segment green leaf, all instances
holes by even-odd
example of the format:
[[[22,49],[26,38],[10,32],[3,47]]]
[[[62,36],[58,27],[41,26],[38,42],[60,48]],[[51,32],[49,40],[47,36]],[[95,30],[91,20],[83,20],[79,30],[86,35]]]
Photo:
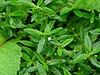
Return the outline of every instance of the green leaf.
[[[51,40],[50,43],[54,45],[61,46],[61,42],[60,44],[57,40]]]
[[[95,0],[97,1],[93,0],[87,0],[89,1],[85,0],[76,0],[75,3],[75,8],[82,9],[89,11],[94,10],[94,9],[98,11],[99,13],[100,11],[100,0]]]
[[[30,61],[30,57],[25,53],[23,51],[22,56],[22,58],[26,61]]]
[[[27,40],[22,40],[19,42],[27,46],[34,47],[34,44],[31,42]]]
[[[100,52],[100,47],[93,49],[91,53],[90,54],[92,55],[97,53]]]
[[[40,6],[43,2],[43,0],[38,0],[37,5]]]
[[[62,56],[62,48],[58,48],[57,52],[59,56]]]
[[[63,49],[63,54],[65,55],[69,55],[67,56],[72,57],[76,54],[72,51],[68,51],[70,50]]]
[[[39,75],[47,75],[47,74],[43,66],[43,65],[38,62],[37,63],[37,69],[39,73]]]
[[[49,69],[48,65],[46,64],[48,63],[44,63],[43,65],[44,69],[48,71]]]
[[[78,7],[79,4],[83,2],[83,0],[76,0],[75,3],[75,5],[73,6]]]
[[[77,16],[82,17],[82,12],[80,10],[76,9],[77,10],[73,10],[73,11]]]
[[[83,42],[84,39],[84,35],[83,26],[81,26],[80,29],[80,37]]]
[[[36,19],[37,15],[38,14],[33,14],[31,17],[31,22],[32,22]]]
[[[32,72],[37,70],[37,66],[36,65],[28,68],[28,72]]]
[[[9,1],[7,1],[5,2],[0,2],[0,12],[4,10],[3,9],[11,2]]]
[[[100,33],[100,28],[98,28],[96,29],[88,31],[92,34],[99,35]]]
[[[51,46],[49,47],[48,47],[47,51],[48,49],[47,56],[47,57],[52,56],[54,54],[55,48],[52,48]]]
[[[94,10],[92,10],[91,14],[90,23],[93,23],[94,22],[95,14]]]
[[[25,46],[21,47],[26,51],[28,55],[33,56],[33,50],[32,49]]]
[[[52,29],[55,22],[55,19],[54,21],[50,21],[48,25],[46,26],[45,31],[46,32],[48,32]]]
[[[64,7],[60,12],[60,16],[61,15],[65,14],[69,12],[74,8],[70,6],[68,6]]]
[[[92,49],[98,49],[96,48],[100,47],[100,41],[95,42],[92,46]]]
[[[83,12],[82,13],[83,17],[87,19],[89,19],[91,16],[89,13]]]
[[[64,74],[65,75],[73,75],[65,68],[63,68]]]
[[[48,33],[44,33],[47,35],[51,35],[63,29],[64,28],[60,27],[55,29],[51,31],[49,31]]]
[[[91,58],[90,56],[90,60],[93,65],[99,68],[100,68],[100,62],[98,62],[96,58],[92,56]]]
[[[22,16],[23,16],[23,17],[27,15],[27,13],[23,11],[15,10],[17,11],[14,11],[9,15],[14,16],[20,16],[18,17]]]
[[[64,35],[62,34],[67,34],[68,30],[69,29],[63,29],[59,31],[54,35],[57,36],[62,36]],[[67,36],[68,35],[66,35],[66,36]]]
[[[55,75],[62,75],[60,71],[55,67],[52,67],[51,70]]]
[[[54,0],[46,0],[44,1],[46,5],[47,5],[53,1]]]
[[[91,53],[90,54],[92,55],[100,52],[100,41],[97,42],[96,42],[92,45],[92,49],[93,49]]]
[[[33,51],[33,53],[38,60],[43,64],[45,64],[45,61],[43,57],[41,57],[43,56]]]
[[[50,65],[55,65],[60,64],[65,62],[67,60],[61,59],[51,59],[53,60],[49,60],[48,63]]]
[[[75,63],[79,63],[85,60],[86,58],[87,60],[88,55],[84,53],[85,54],[81,54],[74,58],[72,62],[72,63],[77,64]]]
[[[34,3],[29,0],[18,0],[18,2],[22,3],[22,4],[30,7],[34,7],[36,5]]]
[[[5,41],[6,41],[7,38],[5,37],[0,33],[0,44],[1,44]]]
[[[17,39],[12,39],[14,40],[10,40],[6,42],[1,46],[0,47],[0,74],[3,75],[17,75],[17,71],[20,69],[20,65],[19,67],[20,63],[21,51],[20,52],[21,48],[16,44],[18,41]],[[4,39],[2,34],[2,38],[1,36],[0,39],[2,39],[3,40]],[[1,40],[0,41],[1,43]]]
[[[43,7],[43,11],[47,12],[47,13],[52,15],[56,14],[55,11],[49,8],[45,7]]]
[[[35,29],[27,28],[25,29],[24,30],[24,31],[34,36],[38,35],[42,35],[44,34],[40,31]]]
[[[43,47],[45,43],[45,38],[41,38],[41,39],[38,44],[37,49],[36,53],[37,51],[37,53],[41,53],[43,49]]]
[[[62,47],[64,47],[71,43],[73,40],[73,38],[69,38],[63,41],[65,42],[62,42]]]
[[[91,52],[92,44],[90,38],[88,34],[86,34],[84,38],[84,41],[85,45],[89,52]]]

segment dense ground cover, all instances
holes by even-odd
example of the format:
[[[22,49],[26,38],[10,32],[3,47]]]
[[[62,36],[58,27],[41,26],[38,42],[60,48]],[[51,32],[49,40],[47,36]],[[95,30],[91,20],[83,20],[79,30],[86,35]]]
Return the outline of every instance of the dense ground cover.
[[[100,73],[100,21],[100,0],[0,0],[0,75],[99,75]]]

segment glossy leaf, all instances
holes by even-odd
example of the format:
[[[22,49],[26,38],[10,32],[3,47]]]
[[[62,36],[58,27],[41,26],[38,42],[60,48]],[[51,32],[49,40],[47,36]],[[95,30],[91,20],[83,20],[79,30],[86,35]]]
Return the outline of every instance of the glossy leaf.
[[[48,33],[44,33],[47,35],[51,35],[63,29],[64,28],[60,27],[55,29],[51,31],[49,31]]]
[[[63,52],[61,48],[58,48],[57,52],[59,56],[62,56],[62,52]]]
[[[62,75],[60,71],[55,67],[52,67],[51,70],[55,75]]]
[[[38,62],[37,63],[37,69],[39,73],[39,75],[47,75],[47,74],[43,66],[43,65]]]
[[[93,49],[91,53],[89,54],[93,54],[92,55],[100,52],[100,47]]]
[[[46,13],[54,15],[55,14],[54,10],[51,9],[46,7],[43,7],[43,11],[48,12]]]
[[[48,23],[45,29],[45,32],[48,32],[52,29],[55,22],[55,19],[54,21],[50,21],[49,24]]]
[[[65,68],[63,68],[64,74],[65,75],[73,75]]]
[[[18,16],[18,17],[22,16],[23,17],[27,15],[27,13],[23,11],[15,11],[11,13],[11,16]]]
[[[51,59],[53,60],[49,60],[48,63],[50,65],[55,65],[60,64],[65,62],[67,60],[61,59]]]
[[[24,31],[34,36],[38,35],[42,35],[44,34],[40,31],[35,29],[26,28],[28,29],[24,29]]]
[[[95,57],[90,57],[90,60],[93,65],[99,68],[100,68],[100,62],[97,61]]]
[[[33,51],[33,53],[38,60],[43,64],[45,64],[45,61],[43,57],[41,57],[43,56]]]
[[[100,28],[98,28],[96,29],[88,31],[92,34],[99,35],[100,33]]]
[[[26,40],[22,40],[19,42],[27,46],[33,47],[35,45],[31,42]]]
[[[44,1],[46,5],[52,2],[54,0],[46,0]]]
[[[91,52],[92,45],[91,40],[88,34],[86,34],[84,38],[84,41],[85,45],[89,52]]]
[[[85,60],[85,58],[86,60],[88,56],[86,55],[88,54],[83,53],[85,54],[81,54],[77,56],[77,57],[73,59],[73,63],[76,64],[74,63],[79,63]]]
[[[22,58],[26,61],[30,61],[30,57],[25,53],[22,53]]]
[[[73,10],[73,11],[77,16],[82,17],[82,12],[81,11],[76,9],[77,10]]]
[[[70,6],[68,6],[64,7],[60,12],[60,16],[61,15],[65,14],[69,12],[74,8]]]
[[[67,39],[63,42],[62,43],[62,47],[64,47],[71,43],[73,40],[73,38],[69,38]]]
[[[41,38],[41,39],[38,44],[37,49],[37,53],[41,53],[43,49],[43,47],[45,43],[45,38]]]
[[[40,6],[43,2],[43,0],[38,0],[37,5]]]

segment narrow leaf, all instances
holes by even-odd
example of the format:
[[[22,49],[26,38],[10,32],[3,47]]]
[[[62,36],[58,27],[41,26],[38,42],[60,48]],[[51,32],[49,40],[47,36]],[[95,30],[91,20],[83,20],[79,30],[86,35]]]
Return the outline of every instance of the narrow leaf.
[[[63,29],[64,28],[60,27],[55,29],[51,31],[49,31],[48,33],[44,33],[47,35],[51,35]]]
[[[40,6],[43,2],[43,0],[38,0],[37,5]]]
[[[34,47],[34,44],[31,42],[26,40],[22,40],[19,42],[27,46]]]
[[[11,14],[11,16],[20,16],[18,17],[22,16],[23,16],[23,17],[27,15],[27,13],[26,12],[17,10],[18,11],[13,11]]]
[[[97,61],[95,57],[90,57],[90,60],[93,65],[99,68],[100,68],[100,62]]]
[[[37,15],[38,14],[33,14],[31,17],[31,22],[32,22],[36,19]]]
[[[68,38],[70,39],[66,39],[63,43],[62,41],[62,47],[65,47],[66,46],[73,41],[73,38]]]
[[[80,10],[76,9],[77,10],[73,10],[73,11],[77,16],[82,17],[82,12]]]
[[[85,60],[85,58],[86,60],[88,56],[86,55],[88,54],[83,53],[85,54],[81,54],[77,56],[77,57],[73,59],[73,63],[79,63]]]
[[[38,60],[43,64],[45,64],[45,61],[43,57],[41,57],[43,56],[33,51],[33,53]]]
[[[37,64],[37,69],[39,73],[39,75],[47,75],[47,74],[43,66],[42,67],[42,63],[41,65],[38,61]]]
[[[71,6],[67,6],[65,7],[60,11],[60,15],[66,14],[67,13],[73,9]]]
[[[30,57],[25,53],[22,53],[22,59],[24,59],[26,61],[30,61]]]
[[[63,68],[64,75],[73,75],[65,68]]]
[[[100,28],[99,28],[89,31],[91,34],[99,35],[100,33]]]
[[[26,28],[25,30],[24,28],[24,31],[34,36],[38,35],[42,35],[44,34],[40,31],[35,29]]]
[[[55,75],[62,75],[60,71],[55,67],[52,67],[51,70]]]
[[[43,7],[43,11],[47,12],[47,13],[52,15],[56,14],[55,11],[49,8],[45,7]]]
[[[90,38],[88,34],[86,34],[84,38],[84,41],[85,45],[89,52],[91,52],[92,45],[91,42]]]
[[[43,47],[45,43],[45,38],[41,38],[41,39],[38,44],[37,49],[37,53],[41,53],[43,49]]]
[[[55,65],[60,64],[65,62],[67,60],[61,59],[51,59],[53,60],[49,60],[48,63],[50,65]]]
[[[47,5],[53,1],[54,0],[46,0],[44,1],[46,5]]]
[[[45,31],[46,32],[48,32],[52,29],[55,22],[55,19],[54,21],[50,21],[48,25],[46,26]]]
[[[62,56],[62,49],[60,48],[58,48],[57,52],[59,56]]]
[[[93,54],[92,55],[97,53],[100,52],[100,47],[93,49],[93,51],[89,54]]]

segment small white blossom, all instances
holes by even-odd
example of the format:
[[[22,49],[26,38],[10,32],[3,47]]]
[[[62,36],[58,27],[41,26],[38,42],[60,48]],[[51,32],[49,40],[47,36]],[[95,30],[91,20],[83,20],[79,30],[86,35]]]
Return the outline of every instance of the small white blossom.
[[[52,40],[51,39],[51,37],[48,37],[48,41]]]

